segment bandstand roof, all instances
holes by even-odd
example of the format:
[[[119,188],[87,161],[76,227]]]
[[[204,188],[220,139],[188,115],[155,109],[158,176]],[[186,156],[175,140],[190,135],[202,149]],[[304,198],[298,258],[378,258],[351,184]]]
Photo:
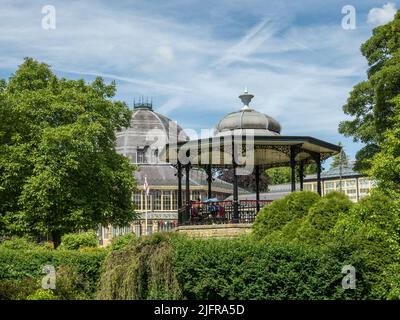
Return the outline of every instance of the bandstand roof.
[[[283,166],[289,166],[291,159],[291,154],[295,154],[295,162],[303,161],[304,164],[312,162],[318,157],[322,160],[340,152],[341,147],[309,136],[289,136],[281,135],[281,126],[277,120],[267,115],[250,108],[249,104],[253,97],[247,90],[239,97],[244,105],[239,111],[228,114],[219,121],[215,129],[215,135],[209,138],[187,141],[181,141],[167,144],[161,153],[162,160],[173,164],[179,162],[185,165],[190,161],[192,166],[201,166],[210,165],[216,167],[229,167],[235,163],[239,166],[250,165],[261,165],[266,167]]]
[[[285,166],[290,165],[290,153],[291,147],[297,148],[298,152],[295,158],[296,162],[301,161],[305,163],[309,163],[313,161],[313,155],[320,154],[322,160],[340,152],[341,147],[309,136],[253,136],[255,137],[242,136],[238,131],[230,136],[225,136],[194,140],[185,143],[167,144],[161,155],[168,163],[177,163],[179,159],[184,165],[188,149],[190,153],[190,164],[199,166],[210,165],[217,167],[232,166],[232,144],[234,147],[235,152],[242,156],[243,160],[246,159],[246,164],[261,165],[268,167]],[[241,161],[236,161],[239,165]]]

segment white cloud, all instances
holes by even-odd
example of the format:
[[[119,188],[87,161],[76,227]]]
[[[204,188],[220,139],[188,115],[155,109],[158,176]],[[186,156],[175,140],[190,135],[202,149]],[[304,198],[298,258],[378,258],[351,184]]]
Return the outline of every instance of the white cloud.
[[[367,19],[367,22],[371,24],[378,25],[382,25],[392,21],[397,11],[396,7],[394,3],[387,3],[381,8],[374,8],[369,11]]]

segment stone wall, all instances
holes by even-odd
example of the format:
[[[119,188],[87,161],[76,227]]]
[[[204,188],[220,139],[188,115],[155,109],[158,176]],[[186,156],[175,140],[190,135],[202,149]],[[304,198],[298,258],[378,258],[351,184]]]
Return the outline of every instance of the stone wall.
[[[208,238],[212,237],[215,238],[230,238],[248,234],[251,232],[252,224],[217,224],[213,225],[200,225],[180,226],[176,228],[176,232],[183,233],[193,237]]]

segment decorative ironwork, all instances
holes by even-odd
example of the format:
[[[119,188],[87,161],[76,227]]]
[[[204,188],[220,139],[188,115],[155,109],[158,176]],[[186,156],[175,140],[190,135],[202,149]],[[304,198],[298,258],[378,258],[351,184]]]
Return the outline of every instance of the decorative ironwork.
[[[235,220],[234,213],[234,206],[233,201],[229,200],[230,201],[206,202],[191,202],[189,213],[184,206],[178,210],[178,225],[197,225],[211,224],[242,223],[253,223],[257,214],[257,207],[263,207],[273,201],[271,200],[262,200],[258,201],[254,200],[241,200],[238,204],[238,216]]]

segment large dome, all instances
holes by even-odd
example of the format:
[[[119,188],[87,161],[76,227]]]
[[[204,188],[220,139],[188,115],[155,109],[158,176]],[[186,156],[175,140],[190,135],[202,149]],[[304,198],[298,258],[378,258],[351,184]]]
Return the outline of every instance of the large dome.
[[[167,142],[182,141],[190,140],[181,127],[174,121],[165,116],[153,111],[151,103],[140,103],[135,104],[131,120],[130,127],[116,133],[117,139],[117,143],[116,148],[117,152],[126,156],[130,159],[132,163],[159,163],[158,154]]]
[[[238,111],[230,113],[220,120],[215,129],[215,135],[220,136],[234,133],[245,134],[247,130],[248,132],[254,132],[255,135],[280,135],[281,130],[281,126],[277,120],[263,113],[251,109],[248,105],[254,96],[250,94],[246,90],[243,94],[239,96],[244,105],[242,109]]]

